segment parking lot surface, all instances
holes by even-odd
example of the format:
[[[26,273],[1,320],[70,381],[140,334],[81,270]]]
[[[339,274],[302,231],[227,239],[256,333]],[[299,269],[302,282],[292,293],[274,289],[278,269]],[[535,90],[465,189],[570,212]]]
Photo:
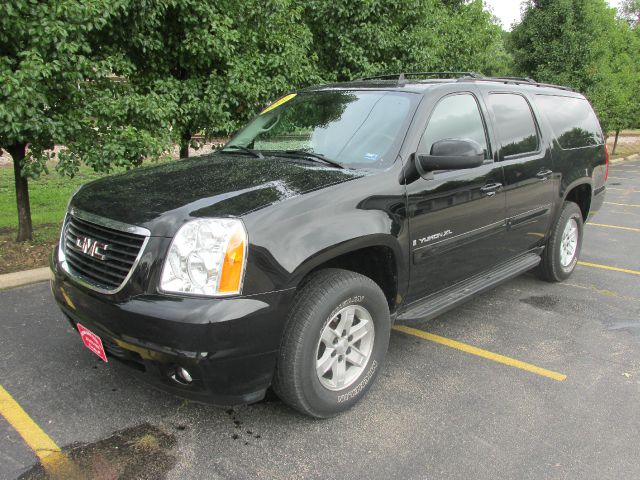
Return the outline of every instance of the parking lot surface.
[[[331,420],[314,420],[301,416],[272,396],[256,405],[224,409],[193,403],[155,390],[131,377],[126,367],[113,360],[106,365],[84,347],[53,302],[47,283],[0,292],[0,386],[0,478],[162,478],[248,479],[253,478],[438,478],[599,479],[640,478],[640,195],[640,161],[612,165],[605,206],[586,228],[580,264],[571,278],[562,284],[547,284],[527,273],[436,319],[407,325],[412,328],[393,332],[384,370],[364,401],[345,414]],[[63,449],[53,462],[48,456],[47,440]]]

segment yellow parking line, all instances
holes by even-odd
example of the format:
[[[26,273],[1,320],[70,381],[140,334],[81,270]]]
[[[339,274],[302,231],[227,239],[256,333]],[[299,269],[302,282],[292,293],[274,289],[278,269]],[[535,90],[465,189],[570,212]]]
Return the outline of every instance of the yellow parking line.
[[[624,180],[628,180],[627,178],[623,177],[608,176],[608,179]]]
[[[628,301],[636,302],[640,302],[640,298],[629,296],[623,295],[617,292],[611,290],[605,289],[600,289],[592,285],[590,286],[583,285],[564,282],[561,282],[557,285],[587,290],[609,297],[616,298]]]
[[[625,230],[630,231],[636,232],[640,232],[640,228],[627,227],[604,224],[594,223],[590,222],[586,224],[592,226],[608,228]]]
[[[627,204],[623,203],[607,202],[603,202],[606,204],[619,206],[632,207],[640,208],[640,204]]]
[[[567,378],[566,375],[552,371],[524,362],[479,348],[460,342],[420,330],[410,327],[402,325],[393,326],[394,330],[398,331],[440,344],[456,349],[500,363],[559,381],[563,381]]]
[[[57,445],[31,418],[4,388],[0,384],[0,413],[17,432],[38,457],[43,467],[51,478],[68,478],[77,468],[61,450]]]
[[[583,266],[608,270],[620,272],[627,273],[635,275],[640,275],[640,271],[633,270],[616,267],[586,262],[578,261],[577,264]]]
[[[626,191],[624,192],[633,193],[640,193],[640,190],[633,190],[625,188],[609,187],[607,187],[607,190]]]

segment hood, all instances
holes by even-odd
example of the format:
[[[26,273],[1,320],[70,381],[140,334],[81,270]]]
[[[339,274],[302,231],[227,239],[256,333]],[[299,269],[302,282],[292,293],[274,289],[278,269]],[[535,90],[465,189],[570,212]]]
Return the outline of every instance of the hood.
[[[262,159],[217,153],[138,169],[106,177],[85,185],[76,194],[71,202],[72,206],[97,215],[129,224],[148,228],[153,236],[172,236],[186,220],[201,217],[239,216],[305,193],[362,176],[364,172],[336,169],[273,157]]]

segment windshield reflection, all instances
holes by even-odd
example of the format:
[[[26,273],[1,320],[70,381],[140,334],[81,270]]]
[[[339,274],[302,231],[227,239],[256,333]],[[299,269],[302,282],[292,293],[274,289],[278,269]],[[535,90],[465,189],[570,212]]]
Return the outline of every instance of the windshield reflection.
[[[299,94],[273,108],[267,108],[234,137],[225,147],[229,152],[234,147],[248,148],[264,154],[294,154],[304,158],[304,152],[315,153],[346,166],[365,168],[380,168],[392,162],[400,145],[401,135],[408,126],[411,113],[419,96],[403,92],[387,91],[317,91]]]

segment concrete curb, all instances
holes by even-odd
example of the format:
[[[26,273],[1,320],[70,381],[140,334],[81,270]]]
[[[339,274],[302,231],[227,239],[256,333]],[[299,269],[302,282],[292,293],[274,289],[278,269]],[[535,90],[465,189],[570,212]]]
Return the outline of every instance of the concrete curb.
[[[16,272],[0,275],[0,290],[8,289],[40,282],[49,280],[51,277],[51,271],[49,267],[45,267],[36,269]]]
[[[609,160],[611,164],[616,164],[621,163],[627,161],[635,160],[640,158],[640,154],[636,153],[622,158]]]

